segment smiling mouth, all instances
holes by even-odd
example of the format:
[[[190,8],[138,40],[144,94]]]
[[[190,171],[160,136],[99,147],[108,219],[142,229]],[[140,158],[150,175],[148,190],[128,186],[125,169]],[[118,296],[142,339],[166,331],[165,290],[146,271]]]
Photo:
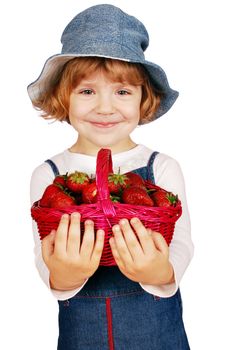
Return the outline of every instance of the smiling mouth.
[[[97,127],[102,128],[110,128],[118,124],[119,123],[98,123],[92,122],[91,124]]]

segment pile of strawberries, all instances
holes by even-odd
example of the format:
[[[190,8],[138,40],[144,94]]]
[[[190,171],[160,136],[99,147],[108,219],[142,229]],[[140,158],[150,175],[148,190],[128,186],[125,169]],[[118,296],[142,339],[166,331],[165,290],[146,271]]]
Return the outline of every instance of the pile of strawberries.
[[[110,194],[110,200],[116,203],[122,203],[134,205],[152,206],[163,207],[176,206],[178,200],[178,196],[163,189],[151,189],[147,188],[144,181],[141,176],[133,172],[129,172],[124,174],[114,173],[108,175],[108,186]],[[96,179],[88,176],[87,173],[76,171],[72,173],[57,176],[51,185],[47,186],[39,203],[40,207],[61,208],[73,205],[88,204],[92,204],[97,202],[97,191]]]

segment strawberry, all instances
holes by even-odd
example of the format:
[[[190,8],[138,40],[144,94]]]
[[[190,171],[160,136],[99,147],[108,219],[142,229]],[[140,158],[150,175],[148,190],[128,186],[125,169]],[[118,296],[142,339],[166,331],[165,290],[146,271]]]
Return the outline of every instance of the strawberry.
[[[119,170],[118,174],[112,173],[108,175],[108,188],[110,193],[114,194],[118,194],[122,187],[125,187],[126,181],[128,181],[128,177],[124,174],[120,174],[120,167]]]
[[[96,203],[97,201],[97,190],[96,181],[94,181],[85,186],[85,187],[82,192],[82,202],[86,204]]]
[[[66,186],[67,174],[65,175],[57,175],[54,180],[53,183],[54,184],[56,184],[62,186],[62,188],[65,188]]]
[[[142,187],[144,188],[145,186],[143,178],[138,174],[133,172],[129,172],[125,174],[127,177],[127,179],[126,179],[123,187],[125,188],[126,187],[133,186]]]
[[[68,206],[75,205],[76,203],[74,198],[66,193],[62,191],[56,193],[51,200],[50,205],[50,207],[60,209],[58,208],[63,208]]]
[[[127,204],[138,205],[149,206],[153,206],[154,204],[153,200],[150,197],[147,192],[145,188],[137,186],[131,186],[129,187],[128,187],[123,190],[122,197],[123,202]]]
[[[163,190],[157,190],[149,195],[151,197],[153,201],[155,206],[162,207],[167,207],[174,206],[177,204],[178,200],[178,195],[175,196],[173,193],[169,192],[166,191],[162,189]]]
[[[61,188],[54,184],[50,184],[52,185],[47,186],[42,196],[42,197],[39,202],[40,206],[45,207],[50,207],[50,205],[51,201],[56,194],[62,192]]]
[[[82,192],[82,191],[86,185],[90,182],[89,176],[86,173],[82,172],[76,171],[67,176],[66,185],[70,190],[77,193]]]

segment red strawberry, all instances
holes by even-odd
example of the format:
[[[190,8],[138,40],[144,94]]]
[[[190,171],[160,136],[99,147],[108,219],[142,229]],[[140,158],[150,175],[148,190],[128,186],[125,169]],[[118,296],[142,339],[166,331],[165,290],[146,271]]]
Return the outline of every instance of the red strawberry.
[[[75,171],[75,172],[68,175],[66,182],[67,188],[74,192],[82,192],[82,191],[86,185],[90,182],[89,176],[85,173],[83,172]]]
[[[53,208],[63,208],[68,206],[75,205],[75,199],[69,195],[62,191],[55,194],[50,203],[50,206]]]
[[[96,203],[97,201],[97,190],[96,181],[93,181],[93,182],[86,185],[82,192],[82,202],[86,204]]]
[[[61,185],[63,188],[66,187],[67,174],[65,175],[57,175],[54,180],[53,182],[54,184]]]
[[[62,192],[61,188],[54,184],[50,184],[52,185],[47,186],[42,196],[42,197],[39,202],[40,206],[45,207],[50,207],[50,205],[51,201],[56,194]]]
[[[133,172],[129,172],[125,174],[127,176],[127,180],[126,178],[123,188],[130,186],[145,187],[143,178],[140,175]]]
[[[112,173],[108,175],[108,184],[109,192],[114,194],[118,194],[122,187],[125,186],[126,181],[128,181],[128,177],[124,174],[120,174],[120,169],[118,173],[119,174]]]
[[[130,186],[132,187],[128,187],[123,190],[122,197],[123,202],[127,204],[138,205],[149,206],[153,206],[154,204],[153,200],[150,197],[147,192],[145,188],[137,186]]]
[[[155,206],[162,207],[167,207],[174,206],[177,204],[178,200],[178,195],[175,196],[173,193],[165,191],[166,190],[157,190],[149,195],[151,197],[153,201]]]

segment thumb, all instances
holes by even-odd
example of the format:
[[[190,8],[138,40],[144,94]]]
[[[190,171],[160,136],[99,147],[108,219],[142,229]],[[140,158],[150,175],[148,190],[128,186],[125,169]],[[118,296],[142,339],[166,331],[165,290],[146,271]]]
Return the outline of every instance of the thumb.
[[[55,235],[56,231],[54,230],[52,230],[50,234],[45,237],[42,241],[42,254],[43,260],[47,263],[50,257],[53,253],[54,249]]]
[[[166,241],[162,235],[158,232],[153,231],[152,233],[152,237],[155,245],[156,247],[163,255],[168,256],[169,256],[169,249]]]

